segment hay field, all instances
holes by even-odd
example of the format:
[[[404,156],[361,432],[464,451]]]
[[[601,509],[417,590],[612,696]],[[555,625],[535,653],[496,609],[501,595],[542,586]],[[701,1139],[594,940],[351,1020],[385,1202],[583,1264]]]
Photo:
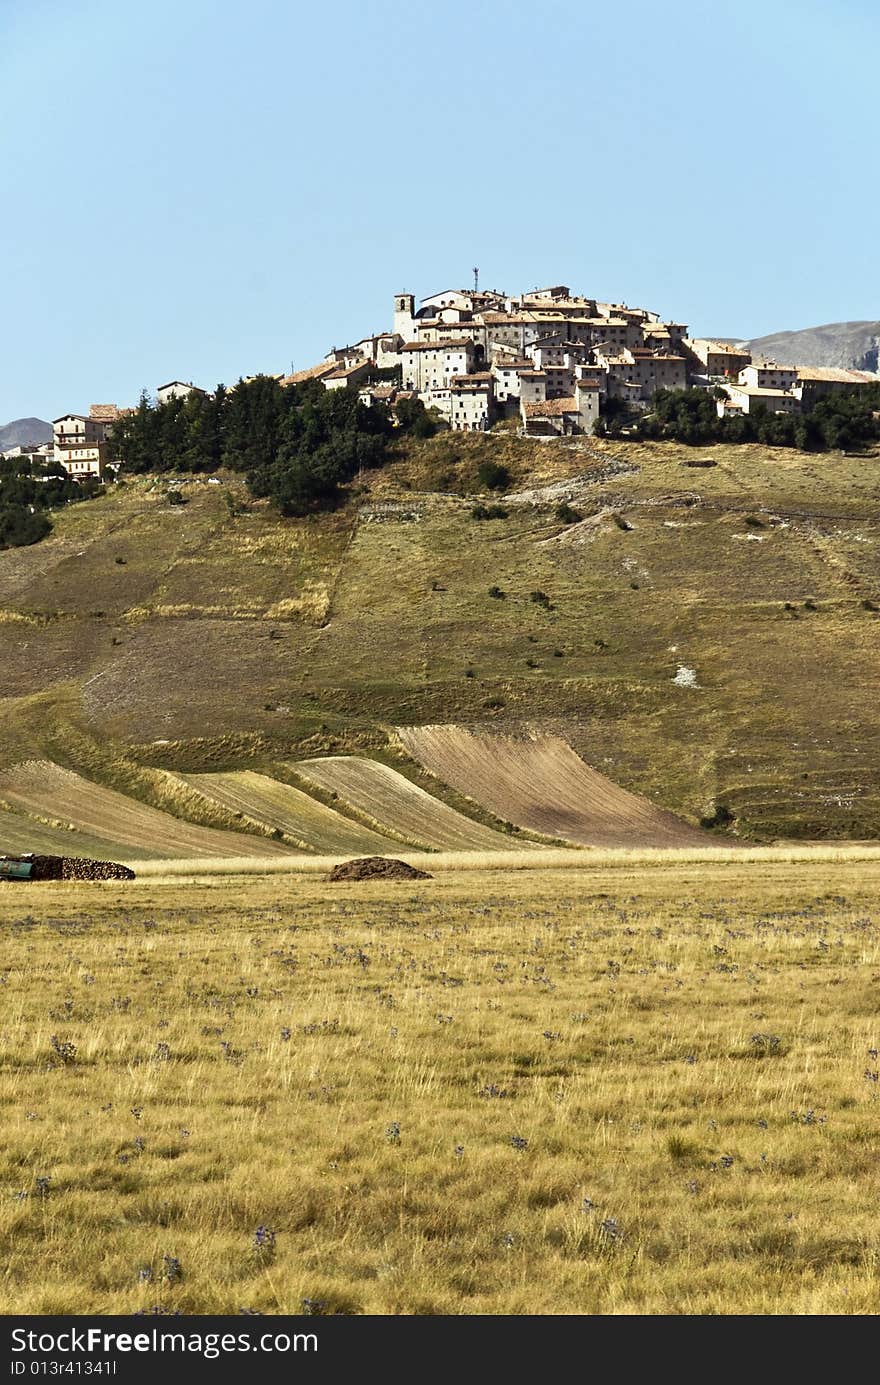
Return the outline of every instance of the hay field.
[[[287,848],[266,838],[198,826],[89,780],[49,761],[26,761],[0,772],[0,798],[18,810],[51,827],[71,824],[76,831],[109,841],[116,852],[126,850],[130,855],[165,856],[276,856]]]
[[[249,771],[221,774],[202,774],[177,776],[199,792],[230,809],[282,832],[302,849],[329,855],[336,853],[359,854],[387,854],[397,844],[387,837],[345,816],[293,786],[265,775]]]
[[[429,771],[464,794],[490,808],[497,816],[533,831],[588,846],[607,847],[696,846],[710,843],[706,834],[623,788],[587,765],[562,738],[539,735],[513,737],[487,733],[478,735],[463,727],[450,725],[398,728],[398,735],[408,752]]]
[[[409,884],[332,885],[306,874],[228,881],[0,887],[0,927],[4,940],[0,1204],[5,1312],[257,1311],[346,1313],[865,1314],[877,1311],[878,1024],[875,993],[880,964],[877,861],[814,861],[621,863],[612,869],[456,872]]]
[[[369,815],[377,824],[392,830],[400,839],[440,850],[522,851],[522,844],[468,818],[406,778],[391,767],[378,761],[356,756],[332,756],[297,762],[295,769],[306,780],[335,795],[358,812]]]

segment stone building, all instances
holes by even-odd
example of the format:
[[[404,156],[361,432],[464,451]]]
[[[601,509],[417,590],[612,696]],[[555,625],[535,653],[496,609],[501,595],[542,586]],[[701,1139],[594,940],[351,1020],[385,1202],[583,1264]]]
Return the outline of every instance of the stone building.
[[[53,421],[53,458],[70,476],[80,479],[103,476],[109,458],[107,440],[113,425],[119,417],[120,412],[115,405],[92,405],[88,416],[68,414]]]

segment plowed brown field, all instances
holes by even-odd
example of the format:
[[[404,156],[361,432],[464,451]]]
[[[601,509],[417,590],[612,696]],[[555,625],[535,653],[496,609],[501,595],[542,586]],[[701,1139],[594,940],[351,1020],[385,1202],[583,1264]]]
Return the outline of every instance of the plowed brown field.
[[[443,850],[522,850],[521,843],[472,820],[431,795],[392,768],[378,761],[353,756],[314,759],[296,763],[297,772],[323,789],[336,793],[342,801],[413,843]]]
[[[710,845],[711,837],[620,786],[586,764],[563,738],[541,735],[517,737],[475,733],[456,725],[398,728],[400,740],[413,757],[438,778],[489,809],[499,817],[532,831],[582,845],[602,847],[676,847]]]

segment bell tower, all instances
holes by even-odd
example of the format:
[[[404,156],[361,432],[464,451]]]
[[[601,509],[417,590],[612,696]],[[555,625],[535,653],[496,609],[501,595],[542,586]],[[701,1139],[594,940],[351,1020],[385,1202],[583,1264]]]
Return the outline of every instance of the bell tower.
[[[407,341],[412,340],[414,333],[414,323],[415,300],[412,294],[395,294],[394,301],[394,310],[393,331]]]

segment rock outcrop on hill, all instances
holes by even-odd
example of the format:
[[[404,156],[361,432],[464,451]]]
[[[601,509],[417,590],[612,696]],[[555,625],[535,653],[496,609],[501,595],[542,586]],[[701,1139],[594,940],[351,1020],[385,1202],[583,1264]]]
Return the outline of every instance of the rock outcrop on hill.
[[[878,347],[880,343],[880,321],[857,321],[828,324],[798,331],[781,332],[755,339],[747,343],[754,355],[768,358],[784,365],[804,365],[863,370],[878,372]]]

